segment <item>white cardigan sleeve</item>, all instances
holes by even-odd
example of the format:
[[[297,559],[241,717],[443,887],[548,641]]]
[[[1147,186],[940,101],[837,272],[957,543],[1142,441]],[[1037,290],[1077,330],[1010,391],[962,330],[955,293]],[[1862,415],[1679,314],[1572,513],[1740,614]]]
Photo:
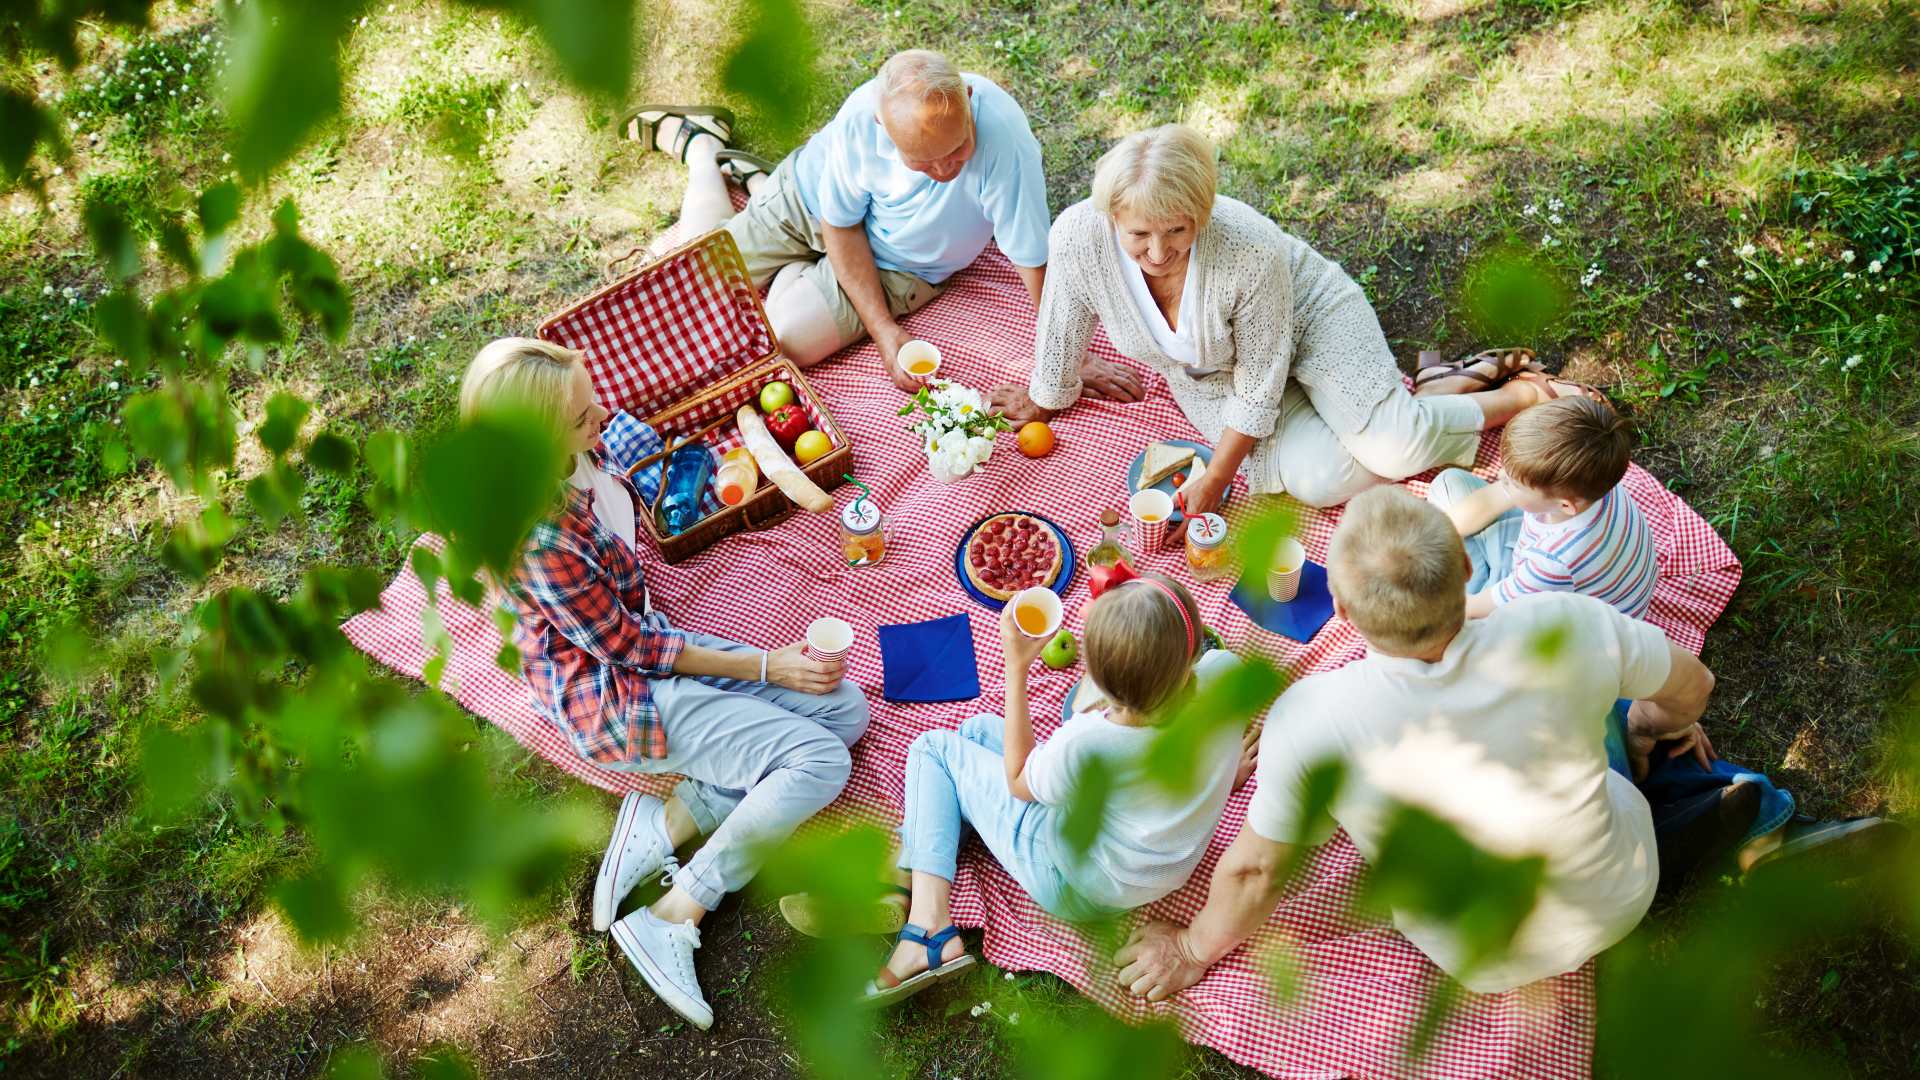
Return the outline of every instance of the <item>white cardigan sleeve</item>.
[[[1290,266],[1284,251],[1274,251],[1264,262],[1257,277],[1238,298],[1233,314],[1235,353],[1233,371],[1233,390],[1223,414],[1226,425],[1256,440],[1270,436],[1277,425],[1285,386],[1290,373],[1295,347],[1294,290]]]
[[[1065,212],[1050,231],[1049,271],[1045,279],[1035,330],[1035,359],[1028,390],[1031,400],[1041,408],[1056,411],[1069,407],[1079,399],[1082,388],[1080,370],[1099,320],[1084,292],[1092,282],[1093,270],[1072,244],[1073,214]]]

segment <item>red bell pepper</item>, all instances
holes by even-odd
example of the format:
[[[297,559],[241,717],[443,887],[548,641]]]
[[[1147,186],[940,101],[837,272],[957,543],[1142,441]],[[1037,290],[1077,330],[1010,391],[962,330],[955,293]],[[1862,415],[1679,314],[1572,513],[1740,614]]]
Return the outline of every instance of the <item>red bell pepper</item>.
[[[801,434],[810,429],[810,422],[802,410],[796,405],[790,403],[779,407],[766,415],[765,421],[769,432],[784,449],[791,451],[794,443]]]

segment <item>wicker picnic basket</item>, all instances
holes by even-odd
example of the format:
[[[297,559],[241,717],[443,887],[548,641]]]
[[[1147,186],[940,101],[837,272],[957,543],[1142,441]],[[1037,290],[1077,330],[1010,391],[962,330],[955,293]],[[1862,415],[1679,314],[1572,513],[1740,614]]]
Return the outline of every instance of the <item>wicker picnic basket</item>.
[[[741,444],[740,433],[730,418],[742,406],[756,401],[761,387],[775,378],[790,383],[813,428],[827,435],[834,449],[801,469],[814,483],[831,491],[854,466],[850,443],[798,366],[780,352],[757,289],[747,274],[731,234],[721,228],[679,246],[540,324],[538,337],[583,351],[601,403],[624,409],[653,427],[670,448],[678,439],[697,436],[721,452]],[[715,512],[679,534],[664,536],[652,513],[636,514],[640,528],[668,563],[678,563],[741,529],[762,529],[781,521],[796,508],[790,498],[766,480],[743,503]]]

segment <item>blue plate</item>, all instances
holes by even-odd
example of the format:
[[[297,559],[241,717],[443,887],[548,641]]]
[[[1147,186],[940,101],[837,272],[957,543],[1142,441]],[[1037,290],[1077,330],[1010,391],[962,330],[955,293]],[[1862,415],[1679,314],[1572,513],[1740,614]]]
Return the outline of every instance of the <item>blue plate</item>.
[[[971,539],[980,526],[992,517],[1000,516],[995,514],[975,522],[963,535],[956,550],[954,565],[958,582],[967,595],[987,608],[997,611],[1003,610],[1005,602],[994,599],[976,589],[968,578],[965,567],[965,554]],[[1063,554],[1062,566],[1051,589],[1064,599],[1075,570],[1075,554],[1068,536],[1060,526],[1041,515],[1027,511],[1018,511],[1039,521],[1053,530]]]
[[[1169,445],[1192,449],[1196,452],[1196,465],[1183,470],[1191,477],[1194,467],[1205,469],[1211,462],[1212,449],[1204,444],[1186,440],[1158,440]],[[1138,490],[1138,481],[1143,469],[1145,457],[1145,447],[1130,464],[1127,475],[1127,492],[1130,496]],[[1151,486],[1172,496],[1176,494],[1177,488],[1171,475]],[[1169,522],[1178,523],[1184,520],[1184,513],[1177,506]],[[1232,489],[1231,485],[1222,499],[1222,511],[1231,500]]]
[[[1302,643],[1309,642],[1332,617],[1333,607],[1325,566],[1309,561],[1303,565],[1301,580],[1295,598],[1285,603],[1272,601],[1263,588],[1249,588],[1246,582],[1236,583],[1231,594],[1232,602],[1242,610],[1253,623],[1269,631]]]

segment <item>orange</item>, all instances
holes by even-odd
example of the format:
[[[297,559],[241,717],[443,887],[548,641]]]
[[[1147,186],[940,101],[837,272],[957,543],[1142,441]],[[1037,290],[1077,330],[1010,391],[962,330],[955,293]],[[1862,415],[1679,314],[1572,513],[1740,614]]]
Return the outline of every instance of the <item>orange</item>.
[[[1035,458],[1045,456],[1054,449],[1056,442],[1055,436],[1049,425],[1041,421],[1034,421],[1026,424],[1018,430],[1017,441],[1020,451],[1028,457]]]

